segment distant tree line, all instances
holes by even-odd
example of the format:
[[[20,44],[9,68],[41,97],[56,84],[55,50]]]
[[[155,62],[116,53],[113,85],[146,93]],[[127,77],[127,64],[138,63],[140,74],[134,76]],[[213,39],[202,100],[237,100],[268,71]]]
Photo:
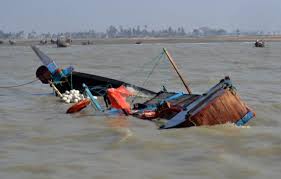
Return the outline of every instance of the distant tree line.
[[[228,32],[222,28],[216,29],[208,27],[202,27],[194,29],[190,32],[186,33],[185,29],[182,27],[175,28],[171,27],[171,26],[165,29],[157,30],[149,30],[146,25],[142,27],[140,26],[124,28],[122,25],[117,27],[112,25],[107,28],[105,32],[96,32],[95,30],[91,30],[82,32],[75,32],[53,33],[54,34],[48,33],[38,33],[34,31],[27,33],[23,31],[15,32],[10,32],[6,33],[0,30],[0,39],[47,39],[56,38],[59,36],[63,36],[70,37],[74,39],[98,38],[100,39],[109,38],[132,38],[155,37],[174,37],[195,36],[202,36],[225,35],[264,35],[263,31],[251,32],[241,32],[238,28],[232,32]]]
[[[223,29],[214,29],[207,27],[201,27],[197,29],[195,29],[193,30],[192,35],[195,36],[205,36],[220,35],[227,35],[227,31]]]
[[[1,30],[0,31],[0,38],[3,39],[10,39],[11,38],[20,39],[24,37],[24,31],[15,32],[11,33],[13,32],[6,33]]]
[[[106,31],[106,37],[112,38],[129,37],[168,37],[185,36],[186,34],[186,33],[183,27],[174,28],[170,27],[166,28],[168,29],[156,30],[148,30],[147,26],[144,26],[144,28],[142,28],[139,26],[131,28],[132,27],[126,28],[121,27],[123,26],[119,26],[119,28],[115,28],[117,27],[111,25]]]

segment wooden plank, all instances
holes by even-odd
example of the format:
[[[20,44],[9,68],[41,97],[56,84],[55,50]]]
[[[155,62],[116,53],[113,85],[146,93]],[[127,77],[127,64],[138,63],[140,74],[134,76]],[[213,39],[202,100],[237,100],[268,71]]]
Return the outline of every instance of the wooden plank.
[[[166,55],[168,58],[168,59],[172,65],[178,75],[186,89],[189,94],[192,94],[191,90],[188,86],[187,82],[185,80],[182,76],[178,68],[173,59],[167,50],[164,48],[163,50]]]
[[[196,126],[205,125],[212,125],[221,124],[225,123],[230,122],[234,123],[241,119],[248,111],[245,104],[243,103],[237,95],[228,90],[225,90],[223,94],[210,101],[209,104],[199,111],[194,115],[190,117],[191,122],[187,120],[184,125],[189,126],[187,125],[196,124]]]

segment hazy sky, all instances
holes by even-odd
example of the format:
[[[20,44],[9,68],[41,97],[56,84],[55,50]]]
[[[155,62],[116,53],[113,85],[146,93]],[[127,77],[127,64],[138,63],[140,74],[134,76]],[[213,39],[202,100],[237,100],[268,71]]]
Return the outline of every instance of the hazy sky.
[[[16,31],[23,30],[28,32],[34,30],[38,32],[85,31],[92,29],[99,31],[104,31],[110,25],[128,27],[132,27],[138,25],[142,26],[147,25],[149,29],[155,29],[166,28],[170,25],[176,27],[182,26],[188,31],[203,26],[209,26],[215,28],[221,27],[231,31],[237,28],[250,31],[260,30],[269,31],[277,31],[281,30],[281,0],[0,0],[0,30],[9,31]]]

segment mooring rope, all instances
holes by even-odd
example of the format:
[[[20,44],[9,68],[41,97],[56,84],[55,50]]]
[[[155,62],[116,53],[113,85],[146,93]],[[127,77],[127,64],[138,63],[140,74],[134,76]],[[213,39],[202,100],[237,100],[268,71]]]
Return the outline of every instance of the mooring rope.
[[[22,84],[18,85],[6,86],[0,86],[0,88],[15,88],[27,85],[35,82],[39,80],[40,79],[36,79],[34,80],[33,80],[29,82]]]

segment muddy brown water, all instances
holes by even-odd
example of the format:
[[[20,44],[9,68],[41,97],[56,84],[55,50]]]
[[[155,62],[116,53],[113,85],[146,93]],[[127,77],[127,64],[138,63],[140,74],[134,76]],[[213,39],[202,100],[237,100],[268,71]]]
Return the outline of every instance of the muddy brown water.
[[[163,47],[168,48],[183,74],[190,83],[190,87],[194,93],[203,93],[225,76],[229,75],[243,100],[256,111],[257,117],[248,123],[247,127],[239,128],[231,124],[208,127],[200,127],[166,130],[158,130],[154,123],[130,117],[107,116],[99,114],[88,108],[80,113],[72,115],[64,114],[69,106],[60,102],[53,94],[48,85],[44,85],[38,82],[18,88],[0,88],[0,179],[56,179],[99,178],[103,179],[112,178],[140,178],[159,179],[182,178],[247,178],[260,179],[281,177],[281,120],[280,116],[281,108],[281,43],[267,43],[265,48],[254,48],[252,43],[244,43],[236,42],[232,43],[143,44],[139,45],[128,44],[116,45],[72,46],[68,48],[55,48],[51,46],[41,46],[40,49],[56,60],[57,64],[64,67],[71,65],[75,66],[76,70],[123,80],[158,91],[164,84],[169,91],[180,91],[184,90],[171,67],[165,60],[161,61],[145,85],[142,84],[153,67],[152,59],[161,53]],[[35,71],[42,64],[29,46],[0,46],[0,87],[31,82],[35,77]]]

